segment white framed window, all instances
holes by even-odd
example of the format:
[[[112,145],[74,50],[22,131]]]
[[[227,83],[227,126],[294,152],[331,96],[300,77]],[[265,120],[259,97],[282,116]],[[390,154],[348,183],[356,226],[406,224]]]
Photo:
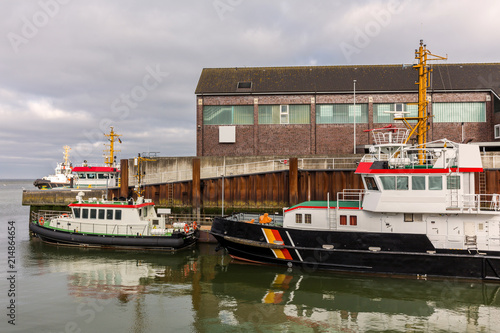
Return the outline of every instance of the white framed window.
[[[289,106],[287,105],[280,105],[280,123],[283,124],[288,124],[289,122]]]
[[[494,138],[496,139],[500,139],[500,124],[498,124],[494,126]]]

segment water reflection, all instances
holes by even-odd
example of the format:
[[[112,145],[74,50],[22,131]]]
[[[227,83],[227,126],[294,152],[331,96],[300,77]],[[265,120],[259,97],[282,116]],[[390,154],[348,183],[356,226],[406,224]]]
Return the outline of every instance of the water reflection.
[[[200,244],[194,249],[176,253],[152,252],[127,252],[72,248],[63,248],[32,242],[28,262],[37,267],[37,274],[64,273],[66,277],[68,296],[78,299],[113,299],[117,305],[106,310],[112,316],[121,304],[133,307],[132,332],[155,331],[176,322],[176,331],[218,332],[249,331],[275,332],[290,331],[341,332],[394,331],[445,331],[470,332],[495,330],[500,324],[499,284],[450,280],[434,281],[359,275],[337,274],[329,272],[308,272],[280,267],[243,264],[234,261],[211,245]],[[183,307],[182,320],[162,308],[181,307],[186,300],[189,305]]]

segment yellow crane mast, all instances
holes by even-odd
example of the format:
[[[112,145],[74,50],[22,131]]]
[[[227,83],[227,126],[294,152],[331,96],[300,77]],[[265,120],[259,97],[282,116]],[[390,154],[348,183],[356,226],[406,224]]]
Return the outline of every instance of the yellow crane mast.
[[[416,83],[418,86],[418,117],[407,117],[393,118],[396,120],[401,120],[410,131],[407,139],[405,143],[415,134],[419,148],[425,148],[425,144],[427,141],[427,132],[429,128],[428,121],[429,117],[427,110],[428,103],[427,96],[427,89],[430,85],[429,77],[432,70],[427,64],[427,61],[438,60],[447,60],[447,56],[445,57],[432,54],[426,47],[422,40],[420,40],[420,45],[418,50],[415,50],[415,59],[418,59],[418,63],[412,67],[418,71],[419,79]],[[420,150],[419,155],[419,164],[424,164],[424,155]],[[408,121],[411,120],[418,120],[414,127]]]
[[[109,144],[110,145],[104,145],[109,148],[108,149],[104,150],[105,164],[106,166],[113,167],[115,163],[114,153],[121,151],[119,150],[115,150],[114,147],[114,143],[115,141],[119,141],[119,143],[122,143],[121,139],[119,138],[121,135],[115,133],[114,130],[113,125],[109,128],[111,129],[109,134],[103,134],[108,138]]]

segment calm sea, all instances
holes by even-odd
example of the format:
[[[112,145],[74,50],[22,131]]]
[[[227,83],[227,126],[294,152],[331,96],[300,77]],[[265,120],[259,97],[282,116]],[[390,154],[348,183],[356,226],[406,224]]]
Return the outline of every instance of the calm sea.
[[[0,332],[244,332],[492,332],[500,330],[500,284],[446,280],[437,281],[338,274],[327,272],[308,272],[280,267],[249,265],[233,261],[221,251],[216,252],[214,245],[200,244],[195,248],[175,253],[113,251],[50,246],[30,239],[28,231],[29,208],[21,206],[22,187],[32,189],[32,181],[2,180],[0,184],[0,248],[2,252],[0,288],[1,311]],[[12,245],[9,250],[9,226],[16,228],[10,239]]]

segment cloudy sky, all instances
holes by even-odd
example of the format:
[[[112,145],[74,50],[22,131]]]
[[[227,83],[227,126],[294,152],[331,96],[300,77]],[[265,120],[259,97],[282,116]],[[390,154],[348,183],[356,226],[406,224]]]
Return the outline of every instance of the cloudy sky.
[[[405,1],[275,0],[148,0],[84,0],[2,0],[0,17],[0,178],[37,178],[49,174],[62,159],[63,145],[71,146],[71,161],[79,165],[84,159],[97,163],[103,162],[104,136],[112,125],[123,136],[118,159],[132,157],[141,152],[160,152],[161,156],[195,156],[195,88],[203,68],[218,67],[381,64],[410,64],[414,62],[414,51],[422,38],[433,53],[449,56],[448,63],[469,62],[500,62],[499,28],[500,2],[491,0],[476,2],[461,0],[436,1],[414,0]]]

